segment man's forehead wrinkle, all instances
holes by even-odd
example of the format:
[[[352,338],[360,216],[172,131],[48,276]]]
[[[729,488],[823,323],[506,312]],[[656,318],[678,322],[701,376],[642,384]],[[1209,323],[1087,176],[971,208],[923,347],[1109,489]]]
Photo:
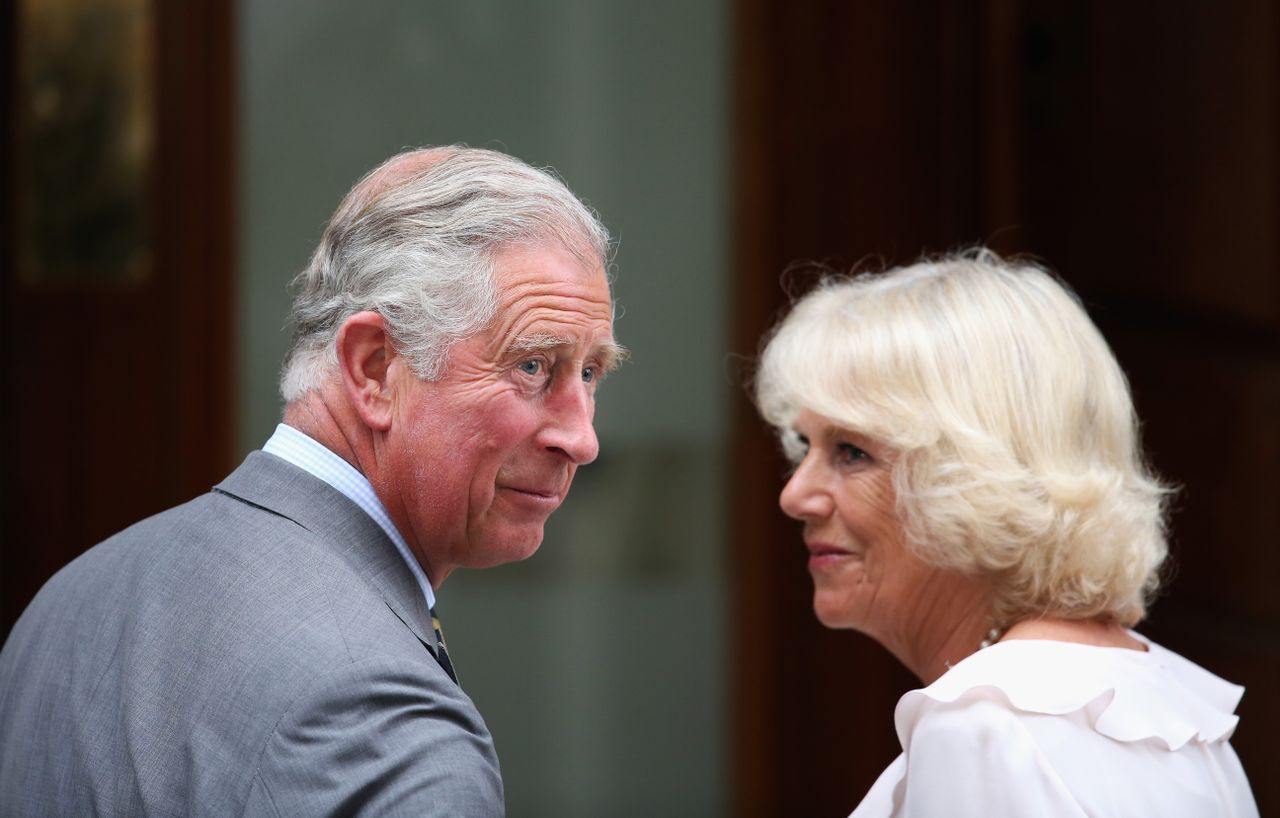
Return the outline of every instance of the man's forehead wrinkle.
[[[505,339],[530,338],[540,335],[567,338],[581,328],[589,328],[593,331],[612,331],[612,317],[607,305],[594,298],[585,295],[554,292],[517,293],[516,298],[504,299],[493,326],[498,336]],[[539,325],[550,325],[554,330],[539,330]],[[567,331],[556,331],[562,327]]]
[[[602,284],[600,288],[606,297],[601,303],[612,305],[612,292],[600,271],[583,275],[575,281],[551,283],[542,278],[537,270],[529,270],[523,275],[517,270],[502,277],[503,301],[513,302],[529,298],[536,298],[542,295],[550,297],[570,298],[595,302],[599,300],[592,294],[563,292],[565,285],[590,291]],[[596,277],[601,279],[598,283]]]
[[[509,336],[536,334],[540,331],[536,325],[544,323],[563,326],[603,325],[612,328],[612,312],[608,303],[585,293],[569,293],[544,290],[518,293],[503,302],[497,318]],[[546,331],[550,334],[564,334],[553,329]]]

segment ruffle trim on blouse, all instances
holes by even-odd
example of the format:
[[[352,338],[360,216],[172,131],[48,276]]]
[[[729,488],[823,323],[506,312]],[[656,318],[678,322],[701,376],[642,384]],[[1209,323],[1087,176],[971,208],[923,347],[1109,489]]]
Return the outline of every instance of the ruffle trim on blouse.
[[[1192,741],[1211,743],[1229,739],[1239,721],[1234,712],[1244,690],[1134,633],[1130,634],[1148,646],[1147,652],[1042,640],[1009,640],[972,654],[926,688],[909,692],[897,704],[895,720],[900,741],[905,751],[918,720],[930,709],[969,698],[990,699],[994,693],[1016,711],[1057,716],[1081,713],[1097,733],[1122,742],[1157,741],[1173,752]]]

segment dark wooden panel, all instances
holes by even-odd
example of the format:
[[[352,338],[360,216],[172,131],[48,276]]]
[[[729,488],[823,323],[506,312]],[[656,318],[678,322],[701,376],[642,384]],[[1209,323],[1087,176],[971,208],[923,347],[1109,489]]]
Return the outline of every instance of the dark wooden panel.
[[[1246,2],[1211,8],[1187,2],[1169,4],[1157,18],[1136,7],[1061,2],[1026,4],[1026,37],[1036,44],[1021,95],[1021,167],[1028,242],[1081,291],[1130,376],[1150,456],[1158,471],[1182,488],[1172,516],[1172,575],[1145,628],[1153,637],[1249,690],[1240,708],[1242,725],[1234,740],[1264,815],[1280,813],[1280,762],[1266,745],[1280,723],[1274,696],[1280,671],[1280,610],[1274,588],[1280,577],[1276,530],[1280,530],[1280,252],[1280,151],[1276,9],[1270,3]]]
[[[875,267],[983,239],[982,135],[985,116],[978,85],[981,23],[960,4],[743,3],[738,5],[735,105],[735,351],[750,358],[785,300],[780,274],[796,262],[821,262],[843,269],[867,257]],[[912,685],[910,676],[882,649],[857,634],[824,631],[811,612],[812,590],[798,524],[782,516],[776,501],[786,472],[773,439],[743,395],[735,406],[733,553],[735,645],[734,815],[845,815],[897,752],[892,715],[897,698]],[[800,287],[813,270],[789,274],[787,286]]]
[[[735,44],[735,350],[750,357],[785,300],[777,277],[797,260],[829,260],[841,267],[870,256],[878,267],[973,242],[1039,255],[1079,289],[1130,375],[1154,465],[1183,489],[1172,522],[1176,571],[1148,626],[1152,636],[1248,689],[1235,742],[1265,814],[1280,814],[1280,763],[1264,744],[1280,725],[1277,709],[1277,532],[1280,521],[1280,246],[1280,152],[1277,43],[1280,12],[1262,0],[1210,7],[1186,0],[1151,8],[1069,0],[856,4],[739,0]],[[735,407],[734,572],[736,638],[735,815],[837,815],[849,810],[896,751],[891,719],[896,696],[912,682],[880,649],[856,635],[827,633],[814,620],[797,528],[775,509],[784,471],[772,440],[744,399]]]
[[[1055,264],[1082,290],[1123,294],[1221,314],[1260,324],[1280,320],[1280,246],[1276,245],[1280,211],[1276,147],[1280,142],[1276,34],[1280,13],[1267,0],[1246,0],[1213,8],[1185,0],[1162,5],[1159,15],[1142,5],[1060,0],[1024,4],[1020,114],[1025,244]]]
[[[1144,436],[1153,465],[1180,487],[1172,516],[1172,571],[1144,629],[1155,639],[1247,689],[1239,711],[1241,726],[1232,741],[1248,772],[1264,815],[1275,814],[1279,765],[1270,745],[1280,721],[1280,644],[1280,550],[1276,547],[1280,518],[1280,332],[1256,332],[1180,314],[1162,317],[1131,306],[1103,308],[1103,325],[1131,376],[1132,386],[1145,423]]]
[[[151,204],[155,239],[154,271],[140,286],[42,288],[23,281],[8,240],[0,259],[3,269],[4,394],[3,543],[0,549],[0,616],[4,634],[46,577],[95,542],[141,518],[203,492],[228,470],[232,447],[231,304],[233,272],[232,21],[227,3],[156,3],[157,89],[156,170]],[[12,50],[6,50],[6,108],[12,105]],[[5,31],[12,31],[14,7],[4,7]],[[8,132],[3,164],[14,162]]]
[[[1180,331],[1123,329],[1112,333],[1114,345],[1129,369],[1136,397],[1145,411],[1144,435],[1153,465],[1181,486],[1171,519],[1176,570],[1170,589],[1186,604],[1214,605],[1220,614],[1240,621],[1255,619],[1280,625],[1280,597],[1274,590],[1280,575],[1280,550],[1266,532],[1280,532],[1280,497],[1275,476],[1280,470],[1280,351],[1273,341],[1270,353],[1258,348],[1235,349]]]

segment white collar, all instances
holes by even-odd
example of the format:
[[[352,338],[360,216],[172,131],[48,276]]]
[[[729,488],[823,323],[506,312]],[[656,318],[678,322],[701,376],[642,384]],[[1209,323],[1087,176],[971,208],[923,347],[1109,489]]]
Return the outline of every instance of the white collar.
[[[413,575],[431,610],[435,605],[435,595],[423,568],[390,518],[366,477],[347,461],[308,435],[281,422],[263,447],[263,451],[280,458],[325,482],[350,499],[374,520],[392,541]]]

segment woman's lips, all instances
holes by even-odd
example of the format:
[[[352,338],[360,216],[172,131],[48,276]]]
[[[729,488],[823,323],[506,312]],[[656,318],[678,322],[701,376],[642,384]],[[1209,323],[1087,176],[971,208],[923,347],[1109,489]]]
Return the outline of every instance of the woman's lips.
[[[810,570],[826,570],[838,567],[851,560],[860,559],[860,555],[852,551],[834,546],[826,543],[814,542],[806,544],[810,553],[809,564]]]

